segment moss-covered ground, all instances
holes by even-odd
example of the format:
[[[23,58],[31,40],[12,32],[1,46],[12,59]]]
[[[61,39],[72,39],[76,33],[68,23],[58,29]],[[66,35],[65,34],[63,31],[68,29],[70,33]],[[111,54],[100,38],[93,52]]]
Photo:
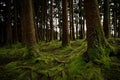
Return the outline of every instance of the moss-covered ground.
[[[71,41],[70,46],[64,47],[61,46],[61,42],[59,41],[46,42],[42,42],[38,43],[40,52],[40,56],[39,57],[35,57],[34,54],[35,52],[29,49],[25,46],[22,46],[20,43],[12,45],[10,49],[6,46],[0,48],[0,80],[120,80],[120,56],[119,52],[120,46],[120,39],[115,39],[117,40],[110,39],[109,42],[111,45],[116,46],[117,46],[116,54],[114,53],[109,54],[109,56],[104,56],[96,63],[90,62],[92,61],[87,62],[83,59],[82,55],[86,52],[87,48],[86,40],[81,40]]]

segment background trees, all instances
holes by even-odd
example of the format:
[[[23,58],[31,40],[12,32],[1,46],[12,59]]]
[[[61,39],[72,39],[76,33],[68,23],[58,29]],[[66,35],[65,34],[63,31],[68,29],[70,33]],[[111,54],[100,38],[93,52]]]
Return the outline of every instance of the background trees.
[[[64,9],[62,6],[62,2],[61,0],[55,1],[57,0],[34,0],[36,1],[32,1],[33,9],[32,11],[33,15],[33,20],[35,32],[35,36],[38,42],[39,41],[45,41],[58,40],[62,40],[62,33],[64,33],[64,31],[62,29],[64,22],[62,18],[62,8]],[[8,5],[8,1],[5,1],[1,0],[1,14],[0,12],[1,18],[0,16],[1,22],[1,26],[0,30],[1,34],[0,44],[2,45],[2,44],[4,45],[9,43],[22,42],[26,41],[27,37],[23,36],[27,34],[25,29],[27,27],[23,24],[26,23],[26,19],[25,21],[22,19],[26,17],[27,14],[25,14],[23,6],[22,1],[18,0],[10,0],[9,4]],[[68,34],[67,36],[71,39],[69,40],[82,39],[85,37],[86,37],[86,20],[84,16],[84,0],[68,0],[67,3],[68,3],[67,7],[67,11],[68,21],[64,24],[68,24]],[[119,22],[119,4],[120,4],[118,0],[110,0],[106,1],[102,0],[98,0],[99,6],[99,10],[101,18],[101,23],[104,27],[103,26],[104,33],[107,39],[111,34],[114,38],[119,37],[120,33]],[[27,5],[26,9],[28,7]],[[25,27],[21,27],[24,26],[25,26]],[[7,24],[8,23],[10,24]]]
[[[62,8],[63,6],[62,11],[62,18],[63,22],[62,25],[63,23],[62,30],[62,45],[64,46],[68,46],[69,44],[69,40],[68,27],[68,17],[67,12],[68,14],[67,9],[67,4],[68,6],[67,0],[62,0]]]
[[[107,38],[111,37],[110,36],[110,13],[109,2],[111,1],[107,0],[104,0],[103,9],[104,7],[104,14],[103,12],[104,16],[103,23],[103,27],[106,39]]]

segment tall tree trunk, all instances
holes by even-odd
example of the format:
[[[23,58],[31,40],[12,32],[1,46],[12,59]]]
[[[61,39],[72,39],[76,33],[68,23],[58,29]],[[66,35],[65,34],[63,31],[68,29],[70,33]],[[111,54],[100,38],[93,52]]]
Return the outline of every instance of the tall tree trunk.
[[[22,37],[22,42],[24,45],[27,41],[27,35],[26,37],[27,32],[26,29],[27,31],[26,27],[27,29],[26,21],[26,17],[25,19],[26,15],[29,16],[25,13],[27,13],[29,12],[26,12],[25,7],[26,9],[25,4],[25,2],[22,2],[25,0],[22,0],[21,5],[21,17],[22,21],[21,19],[21,25]]]
[[[58,7],[58,21],[59,25],[58,23],[59,31],[59,39],[61,42],[62,38],[62,27],[61,18],[62,20],[61,15],[62,15],[61,12],[61,4],[60,6],[61,0],[59,0]]]
[[[111,37],[110,36],[110,17],[109,4],[109,0],[104,0],[104,16],[103,27],[106,39],[107,38]]]
[[[44,42],[45,38],[45,15],[46,17],[45,13],[45,9],[46,5],[45,7],[46,3],[45,5],[45,0],[42,0],[42,6],[41,4],[42,8],[41,6],[42,12],[41,10],[42,14],[42,17],[41,15],[42,19],[41,22],[42,20],[42,26],[41,24],[42,30],[42,34],[41,32],[42,36],[41,40],[43,40]]]
[[[7,35],[6,40],[6,44],[10,46],[12,43],[12,33],[11,20],[11,13],[10,15],[11,5],[10,7],[11,1],[9,0],[7,0],[6,4],[7,2],[7,24],[6,31]]]
[[[74,13],[73,4],[73,0],[70,0],[70,22],[71,34],[71,39],[74,40],[75,40],[75,36],[74,27]]]
[[[78,39],[78,18],[77,14],[75,18],[76,30],[76,39]]]
[[[29,48],[34,50],[38,52],[38,50],[36,42],[35,29],[34,24],[33,13],[32,0],[22,0],[23,2],[23,7],[22,5],[23,9],[22,7],[23,11],[23,16],[25,17],[22,17],[23,22],[24,21],[23,25],[24,23],[26,30],[25,28],[26,36],[25,34],[26,40],[26,42],[25,42],[28,46]],[[38,54],[35,54],[35,56],[38,56]],[[24,28],[23,27],[23,29],[24,29]]]
[[[114,31],[114,38],[118,37],[117,36],[117,14],[115,10],[114,9],[113,14],[114,18],[113,19]]]
[[[50,40],[52,41],[54,38],[54,33],[53,20],[53,0],[51,0],[50,9]]]
[[[45,19],[46,31],[46,42],[50,41],[49,40],[49,33],[48,29],[49,31],[48,26],[48,14],[47,14],[48,4],[47,0],[45,0],[45,13],[46,11],[45,15],[46,15],[45,17],[46,21]]]
[[[84,19],[82,15],[80,22],[81,24],[79,32],[80,32],[80,39],[83,39],[85,36],[84,23]],[[83,18],[83,19],[82,20],[82,18]]]
[[[102,49],[106,50],[109,45],[106,40],[104,34],[103,29],[101,25],[101,22],[99,13],[98,4],[97,0],[84,0],[84,4],[86,19],[87,33],[87,46],[88,44],[87,49],[87,54],[90,60],[95,61],[93,60],[100,59],[103,52],[102,52],[103,50]],[[109,54],[109,53],[110,52],[106,53]]]
[[[118,38],[120,38],[120,18],[119,16],[118,28]]]
[[[17,0],[14,0],[14,42],[18,42],[18,35],[17,22],[17,5],[15,4],[17,4],[16,1]]]
[[[83,4],[82,0],[79,0],[79,11],[80,9],[79,16],[79,39],[83,39],[84,37],[84,24],[83,13],[82,4]]]
[[[67,13],[68,15],[67,8],[67,4],[68,6],[67,0],[62,0],[62,19],[63,23],[62,32],[62,46],[68,46],[69,44],[69,39],[68,26],[68,17]]]

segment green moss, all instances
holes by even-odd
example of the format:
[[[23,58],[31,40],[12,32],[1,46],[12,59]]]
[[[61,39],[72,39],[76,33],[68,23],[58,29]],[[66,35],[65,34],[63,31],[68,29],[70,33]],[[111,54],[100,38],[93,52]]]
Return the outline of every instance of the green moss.
[[[104,80],[101,70],[102,69],[98,67],[93,64],[92,62],[86,63],[82,57],[81,56],[77,57],[74,57],[73,60],[75,61],[71,62],[71,64],[66,67],[68,67],[70,79],[75,80],[75,79],[80,80]]]
[[[110,79],[112,76],[112,75],[115,77],[111,79],[113,79],[115,80],[115,78],[119,80],[118,76],[113,75],[114,74],[116,73],[119,74],[119,59],[116,58],[118,57],[110,58],[109,53],[115,49],[112,45],[111,49],[112,48],[111,50],[110,47],[98,47],[96,46],[97,49],[93,49],[89,50],[89,58],[93,59],[94,61],[95,62],[89,61],[90,62],[85,62],[84,58],[82,56],[87,50],[87,45],[85,40],[79,40],[75,41],[71,41],[71,42],[70,46],[64,47],[61,46],[61,42],[55,41],[50,42],[46,43],[45,42],[39,43],[39,47],[41,56],[37,57],[33,56],[35,52],[27,47],[23,46],[20,44],[12,45],[12,47],[10,48],[5,48],[7,47],[1,48],[0,49],[0,79],[3,80],[15,80],[13,79],[21,80],[25,79],[26,80],[31,80],[29,79],[37,80],[37,78],[41,79],[42,80],[50,80],[48,79],[55,80],[102,80],[106,79],[106,80]],[[117,61],[117,65],[113,63]],[[111,77],[107,78],[109,77],[106,78],[106,76],[111,76]],[[4,77],[3,75],[4,73]]]

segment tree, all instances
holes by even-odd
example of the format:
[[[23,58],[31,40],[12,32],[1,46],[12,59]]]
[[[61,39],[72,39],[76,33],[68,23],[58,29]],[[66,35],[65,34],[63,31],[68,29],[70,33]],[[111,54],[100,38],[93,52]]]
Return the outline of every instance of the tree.
[[[84,26],[84,12],[83,8],[84,10],[83,6],[84,4],[82,0],[79,0],[79,4],[78,2],[79,6],[79,24],[80,24],[79,28],[80,26],[79,31],[79,39],[83,39],[85,37]]]
[[[10,12],[11,8],[10,4],[11,4],[10,0],[7,0],[6,5],[7,3],[7,21],[6,34],[7,32],[6,40],[6,44],[8,44],[10,46],[12,43],[12,33],[11,20],[11,16]]]
[[[117,35],[117,5],[115,5],[113,9],[113,19],[114,31],[114,36],[116,39]],[[117,4],[116,0],[115,2],[114,0],[114,4]]]
[[[62,15],[61,2],[63,0],[58,0],[58,5],[57,3],[58,7],[58,21],[59,25],[58,23],[59,30],[59,34],[60,38],[59,36],[60,40],[59,38],[60,42],[62,39],[62,20],[61,22],[62,18],[61,15],[62,17]]]
[[[53,31],[54,33],[53,21],[53,0],[51,0],[50,9],[50,40],[52,41],[54,38],[54,34]]]
[[[22,27],[23,29],[22,30],[27,34],[22,35],[25,36],[26,40],[24,41],[26,45],[27,44],[29,48],[34,50],[37,51],[38,51],[36,45],[36,41],[35,30],[34,23],[33,19],[34,21],[33,17],[33,13],[32,0],[22,0],[22,22],[23,26]]]
[[[75,40],[75,36],[74,27],[74,9],[73,0],[70,0],[70,38],[73,40]]]
[[[18,31],[17,24],[18,26],[17,21],[17,15],[18,17],[17,12],[17,5],[15,4],[17,4],[16,0],[12,0],[14,1],[14,42],[18,42]]]
[[[104,16],[103,27],[106,39],[107,38],[109,38],[110,34],[110,17],[109,4],[109,0],[104,0]]]
[[[46,14],[45,16],[46,12],[45,13],[46,10],[45,9],[46,5],[45,7],[46,3],[45,5],[45,0],[41,0],[41,34],[40,32],[41,36],[41,40],[45,40],[45,18]]]
[[[109,50],[110,47],[108,43],[105,38],[103,30],[103,27],[101,26],[101,22],[99,13],[98,4],[97,0],[84,0],[84,4],[85,12],[86,19],[87,33],[87,46],[88,44],[87,49],[87,55],[89,59],[93,61],[97,59],[100,59],[102,54],[104,53],[102,51],[106,52],[108,50],[109,52],[110,48]],[[108,51],[107,55],[109,53]]]
[[[67,4],[68,6],[67,0],[62,0],[62,22],[63,20],[62,25],[63,23],[62,30],[62,46],[68,46],[69,44],[69,39],[68,26],[68,17],[67,12],[68,14],[67,9]]]

